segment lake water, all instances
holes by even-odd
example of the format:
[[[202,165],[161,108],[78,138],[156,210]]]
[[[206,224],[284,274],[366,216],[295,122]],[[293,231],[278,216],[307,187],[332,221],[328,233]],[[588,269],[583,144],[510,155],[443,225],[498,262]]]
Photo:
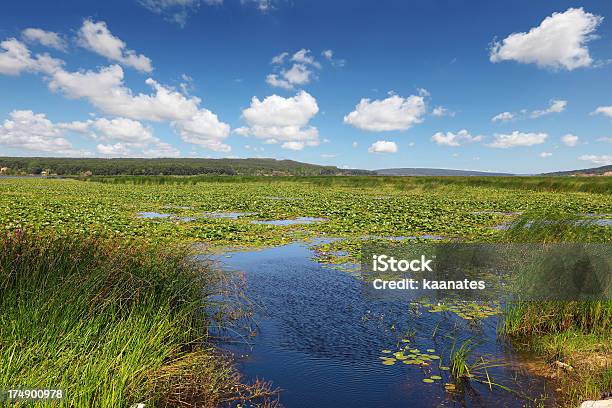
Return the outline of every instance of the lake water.
[[[358,279],[347,273],[326,268],[313,260],[314,252],[303,242],[280,247],[221,255],[212,260],[226,270],[244,272],[247,283],[247,295],[255,304],[258,334],[251,339],[252,346],[229,344],[224,346],[241,357],[238,363],[247,380],[263,379],[272,381],[274,386],[281,388],[280,401],[286,407],[500,407],[520,407],[530,405],[530,399],[547,393],[546,383],[522,368],[526,358],[496,336],[497,315],[478,322],[464,320],[451,313],[429,313],[405,300],[373,300],[366,296]],[[445,391],[444,385],[449,379],[449,372],[438,367],[447,365],[451,347],[471,338],[476,344],[472,354],[472,360],[481,357],[501,359],[509,365],[487,369],[492,381],[511,388],[512,392],[470,381],[469,385],[453,393]],[[410,346],[421,350],[433,350],[442,360],[431,360],[428,367],[398,363],[388,366],[382,364],[382,350],[395,350],[408,344],[401,341],[410,332]],[[443,377],[429,384],[422,381],[433,375]]]

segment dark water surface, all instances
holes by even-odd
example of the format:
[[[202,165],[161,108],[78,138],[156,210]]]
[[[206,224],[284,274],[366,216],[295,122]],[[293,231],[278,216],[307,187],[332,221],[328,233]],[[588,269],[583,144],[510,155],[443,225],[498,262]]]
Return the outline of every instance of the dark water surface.
[[[520,369],[522,358],[503,341],[496,338],[497,317],[493,316],[477,323],[464,320],[451,313],[429,313],[407,301],[372,300],[364,295],[359,281],[348,273],[327,268],[313,261],[313,252],[303,242],[251,252],[240,252],[214,258],[224,269],[244,272],[247,280],[247,296],[256,303],[259,332],[252,340],[252,346],[227,346],[233,351],[246,357],[240,359],[241,370],[249,381],[258,378],[272,381],[275,386],[281,388],[280,401],[285,407],[452,407],[519,407],[532,405],[531,399],[546,393],[544,381]],[[439,365],[448,365],[448,357],[453,344],[470,338],[478,343],[473,353],[473,359],[486,355],[490,358],[502,359],[508,366],[489,368],[492,381],[511,388],[512,392],[474,382],[460,392],[447,393],[443,384],[449,381],[449,373],[439,369]],[[401,340],[411,330],[410,345],[422,351],[433,348],[442,360],[431,361],[431,366],[425,367],[404,364],[400,361],[391,366],[382,365],[382,349],[396,350],[404,345]],[[432,384],[423,383],[423,379],[437,374],[443,378]]]

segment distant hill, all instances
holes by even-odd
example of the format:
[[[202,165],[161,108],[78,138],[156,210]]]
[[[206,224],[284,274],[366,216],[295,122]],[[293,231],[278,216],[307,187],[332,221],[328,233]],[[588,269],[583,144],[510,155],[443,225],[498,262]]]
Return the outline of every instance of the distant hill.
[[[388,176],[511,176],[514,174],[506,173],[501,173],[487,172],[464,170],[443,169],[429,168],[391,168],[389,169],[385,169],[375,170],[376,174]]]
[[[34,157],[0,157],[0,166],[5,174],[44,174],[65,176],[84,175],[104,176],[125,175],[200,175],[205,174],[228,175],[314,176],[323,175],[366,175],[375,173],[363,170],[352,170],[340,169],[334,166],[321,166],[289,160],[280,160],[265,158],[231,159],[177,158],[159,158],[153,159],[131,158],[115,158],[111,159],[97,158],[56,158]]]
[[[601,166],[601,167],[574,170],[555,172],[549,173],[545,173],[542,175],[551,176],[560,176],[583,175],[602,175],[608,172],[612,172],[612,165]]]

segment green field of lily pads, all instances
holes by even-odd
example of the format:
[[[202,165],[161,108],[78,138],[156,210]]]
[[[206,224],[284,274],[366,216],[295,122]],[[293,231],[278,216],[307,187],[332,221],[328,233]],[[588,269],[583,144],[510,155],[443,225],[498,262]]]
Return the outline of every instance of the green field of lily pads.
[[[564,191],[560,192],[496,187],[471,187],[461,184],[335,183],[331,185],[305,181],[276,180],[263,178],[238,182],[220,179],[189,184],[119,184],[90,182],[67,179],[0,179],[0,224],[3,229],[52,230],[62,234],[75,233],[145,239],[152,242],[169,241],[194,241],[216,246],[255,246],[283,244],[297,239],[318,236],[332,236],[358,239],[369,238],[398,239],[403,237],[457,239],[475,241],[494,240],[504,234],[504,226],[522,214],[553,212],[586,218],[611,218],[612,206],[609,194]],[[606,242],[612,237],[609,227],[594,225],[595,234]]]

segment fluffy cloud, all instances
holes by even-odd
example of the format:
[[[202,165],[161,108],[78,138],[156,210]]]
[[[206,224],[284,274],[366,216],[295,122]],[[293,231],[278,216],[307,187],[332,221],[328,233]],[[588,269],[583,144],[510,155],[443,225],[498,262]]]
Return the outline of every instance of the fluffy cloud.
[[[289,90],[293,88],[293,85],[287,80],[281,78],[276,74],[269,74],[266,78],[266,83],[267,83],[271,86],[279,88],[281,88]]]
[[[510,134],[495,134],[495,140],[487,146],[497,148],[505,148],[522,147],[531,146],[544,143],[548,135],[545,133],[526,133],[515,131]]]
[[[611,165],[612,163],[612,155],[583,155],[577,158],[580,160],[587,161],[589,161],[598,165]]]
[[[106,114],[128,117],[137,120],[149,120],[156,121],[188,119],[197,113],[200,100],[194,97],[188,97],[178,91],[161,85],[152,79],[147,79],[145,83],[153,88],[154,94],[146,94],[140,93],[135,95],[123,83],[124,73],[122,68],[116,64],[107,67],[103,67],[98,71],[70,72],[61,70],[54,73],[49,82],[49,88],[53,91],[58,91],[73,99],[85,98],[96,107]]]
[[[59,126],[50,121],[45,115],[40,113],[36,114],[29,110],[14,110],[9,115],[10,118],[5,120],[0,127],[0,144],[9,147],[62,155],[84,155],[85,153],[74,149],[70,141],[64,137],[64,130]]]
[[[432,115],[435,116],[439,117],[446,116],[454,117],[455,116],[455,112],[450,111],[446,108],[442,106],[436,106],[432,111]]]
[[[151,130],[147,128],[140,122],[126,118],[116,118],[112,119],[100,118],[93,121],[89,121],[89,122],[95,130],[96,135],[103,139],[115,140],[137,144],[142,144],[150,142],[154,140]]]
[[[63,123],[51,124],[58,134],[68,131],[82,134],[100,142],[106,142],[97,144],[96,149],[100,154],[116,157],[126,156],[135,157],[176,157],[181,154],[176,148],[154,136],[151,129],[145,126],[140,122],[131,119],[118,117],[113,119],[101,118]]]
[[[272,64],[277,66],[276,70],[280,69],[280,73],[267,75],[266,81],[270,86],[286,89],[292,89],[297,86],[301,86],[310,83],[315,74],[311,67],[320,69],[321,65],[311,54],[310,50],[302,49],[290,56],[286,51],[272,58]],[[282,68],[277,68],[285,63],[285,61],[290,62],[289,66]]]
[[[395,142],[379,140],[374,143],[368,148],[368,152],[373,153],[395,153],[399,150]]]
[[[464,144],[482,141],[482,136],[472,136],[467,130],[463,129],[458,132],[459,133],[448,132],[445,134],[442,132],[438,132],[432,136],[432,141],[439,145],[443,145],[447,146],[456,147]]]
[[[142,72],[150,73],[153,69],[149,58],[141,54],[137,55],[135,51],[127,49],[125,42],[112,34],[109,30],[105,22],[94,22],[90,20],[85,20],[78,33],[78,42],[81,46],[109,59],[134,68]]]
[[[200,98],[187,96],[179,91],[162,85],[150,78],[145,81],[155,92],[151,94],[140,93],[135,95],[123,84],[124,72],[118,64],[102,68],[98,71],[72,72],[61,70],[55,73],[48,84],[51,90],[61,92],[70,98],[85,98],[97,108],[105,114],[124,117],[135,120],[168,121],[185,142],[196,144],[217,151],[228,152],[231,148],[222,142],[230,133],[229,125],[220,121],[216,115],[210,111],[199,106],[201,102]]]
[[[548,108],[541,110],[535,110],[529,113],[527,109],[523,109],[517,113],[505,111],[494,116],[491,120],[493,122],[505,122],[510,121],[514,119],[524,119],[528,117],[535,118],[539,118],[539,117],[554,113],[561,113],[566,109],[567,105],[567,101],[563,100],[551,100]]]
[[[515,116],[513,113],[509,112],[505,111],[507,112],[503,112],[496,115],[490,120],[493,122],[501,121],[503,122],[512,120]]]
[[[579,137],[572,134],[567,134],[563,136],[562,137],[561,139],[564,145],[571,147],[575,147],[578,143],[579,139]]]
[[[533,63],[542,68],[561,69],[571,70],[592,65],[593,61],[589,53],[587,43],[595,37],[594,32],[602,21],[602,17],[586,12],[581,8],[571,8],[562,13],[554,13],[543,20],[539,26],[531,28],[529,32],[513,33],[500,42],[495,41],[492,45],[490,52],[490,61],[495,63],[506,60],[512,60],[522,63]]]
[[[143,148],[140,146],[129,143],[119,142],[112,144],[97,144],[96,149],[100,154],[111,157],[143,157],[147,158],[158,157],[176,157],[180,156],[180,152],[172,146],[164,142],[157,143],[152,146],[147,146]]]
[[[269,74],[266,78],[266,83],[274,87],[282,88],[287,90],[292,89],[297,85],[304,85],[309,83],[313,74],[313,71],[303,64],[293,64],[289,69],[281,71],[280,75],[274,74]]]
[[[300,150],[307,146],[317,146],[319,142],[318,130],[314,127],[307,124],[317,114],[319,109],[315,98],[306,92],[302,91],[292,97],[286,98],[276,95],[271,95],[260,101],[256,96],[252,98],[250,107],[242,111],[242,116],[248,126],[236,129],[235,133],[244,136],[253,136],[263,140],[267,143],[282,143],[281,148],[293,150]]]
[[[560,113],[564,111],[567,105],[567,101],[561,100],[551,100],[549,108],[542,110],[536,110],[531,113],[531,118],[537,118],[548,114],[555,113]]]
[[[0,74],[11,75],[18,75],[24,72],[41,73],[50,74],[61,68],[63,61],[51,57],[47,54],[38,54],[33,57],[25,44],[14,38],[0,42],[0,49],[5,50],[0,52]]]
[[[612,137],[600,137],[602,138],[598,138],[597,141],[602,142],[608,143],[612,143]]]
[[[413,95],[406,98],[397,95],[393,95],[383,100],[372,100],[365,98],[361,100],[354,110],[344,117],[344,123],[348,124],[354,127],[362,130],[376,132],[385,131],[406,130],[415,124],[421,123],[426,112],[425,97],[421,95],[417,96]]]
[[[547,158],[552,156],[553,154],[549,152],[542,152],[538,155],[542,158]]]
[[[176,148],[154,136],[150,128],[146,127],[140,122],[126,118],[100,118],[62,123],[54,123],[41,113],[36,114],[28,110],[10,112],[10,117],[0,127],[0,145],[39,152],[70,156],[88,156],[92,153],[75,149],[70,141],[65,137],[67,132],[79,133],[100,142],[96,147],[97,152],[107,156],[154,157],[177,157],[181,153]]]
[[[303,150],[305,146],[305,142],[299,142],[293,141],[291,142],[284,142],[281,146],[281,148],[289,150],[300,151],[298,150]]]
[[[593,114],[602,114],[609,117],[612,117],[612,106],[599,106],[601,107],[597,107]]]
[[[152,93],[134,93],[124,83],[124,71],[118,64],[100,68],[96,71],[85,71],[71,72],[64,69],[62,60],[52,58],[46,54],[32,56],[26,45],[13,38],[0,43],[5,52],[0,52],[0,74],[18,75],[22,72],[44,73],[50,91],[61,93],[71,99],[86,99],[103,114],[120,117],[137,121],[144,120],[170,123],[184,141],[206,147],[213,150],[227,152],[231,148],[222,142],[230,133],[229,125],[220,121],[214,113],[200,106],[200,99],[161,84],[150,78],[144,82],[153,89]],[[85,37],[92,47],[102,49],[104,42],[110,38],[106,48],[109,54],[118,50],[121,58],[129,62],[144,61],[129,50],[125,50],[125,44],[111,35],[108,30],[98,32],[104,40]],[[61,130],[69,130],[84,133],[89,130],[89,124],[82,122],[75,122],[71,124],[62,124]],[[99,24],[106,25],[87,20],[83,25],[80,35],[86,32],[92,33],[88,26],[92,24],[97,27],[94,31],[101,30]],[[156,152],[175,155],[172,149],[165,148],[156,150]]]
[[[230,133],[230,126],[220,121],[216,115],[210,111],[205,109],[200,109],[194,116],[187,120],[175,122],[174,127],[177,130],[183,141],[201,146],[211,150],[226,153],[231,151],[231,147],[222,142]]]
[[[284,63],[285,59],[289,56],[289,53],[287,52],[282,52],[282,53],[277,55],[272,58],[271,63],[274,64],[280,64]]]
[[[28,28],[22,31],[22,38],[26,41],[30,43],[38,43],[44,46],[49,47],[56,49],[60,51],[66,51],[67,47],[66,41],[58,34],[54,32],[47,31],[37,28]]]
[[[317,62],[311,54],[311,51],[307,49],[302,49],[298,51],[291,57],[291,60],[297,63],[314,66],[318,68],[322,68],[319,62]]]
[[[57,125],[60,129],[69,131],[82,134],[89,134],[90,126],[92,122],[90,119],[86,121],[76,121],[64,123],[60,123]]]

